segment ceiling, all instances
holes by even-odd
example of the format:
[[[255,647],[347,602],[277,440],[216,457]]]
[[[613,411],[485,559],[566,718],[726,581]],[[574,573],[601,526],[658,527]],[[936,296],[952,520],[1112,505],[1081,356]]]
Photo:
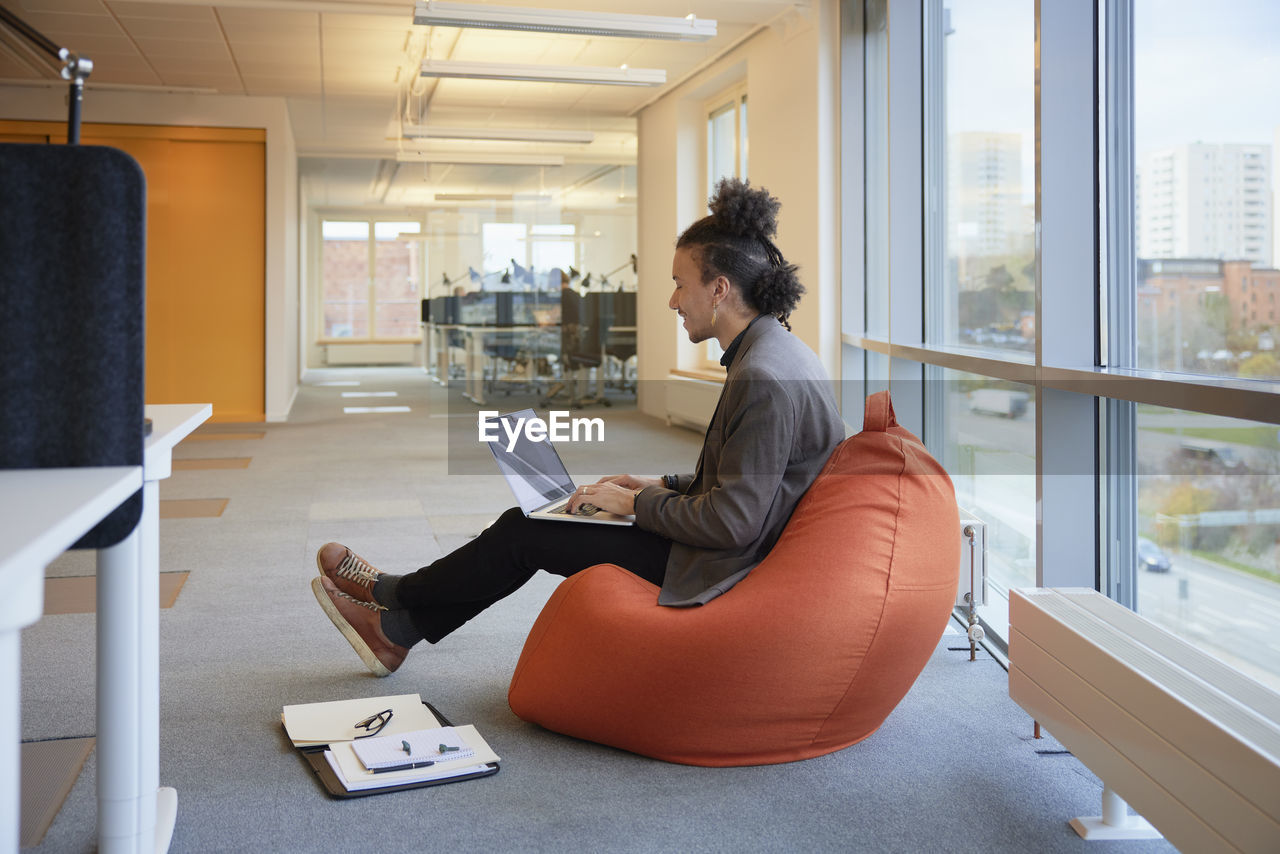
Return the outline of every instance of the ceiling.
[[[313,205],[415,207],[433,203],[437,194],[508,198],[513,194],[548,194],[591,209],[635,203],[635,111],[710,59],[796,4],[787,0],[650,0],[642,5],[622,0],[502,0],[498,5],[685,17],[689,13],[717,21],[717,35],[704,43],[414,26],[412,0],[393,3],[347,0],[0,0],[5,6],[52,41],[94,61],[85,102],[96,87],[285,97],[298,146],[301,188]],[[650,87],[424,78],[416,74],[423,58],[553,65],[578,65],[665,69],[666,85]],[[401,119],[434,127],[575,129],[593,131],[595,140],[587,144],[400,139]],[[35,82],[58,79],[57,70],[0,26],[0,80]],[[468,165],[438,162],[397,162],[397,151],[429,150],[446,158],[451,152],[564,156],[564,166]]]

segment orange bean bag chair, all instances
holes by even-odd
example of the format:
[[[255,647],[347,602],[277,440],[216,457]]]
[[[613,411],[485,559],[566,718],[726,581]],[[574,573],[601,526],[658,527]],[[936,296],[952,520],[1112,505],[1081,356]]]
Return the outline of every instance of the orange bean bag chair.
[[[597,565],[567,579],[554,591],[531,630],[510,683],[509,704],[518,717],[558,732],[671,762],[708,766],[771,764],[810,758],[847,747],[871,735],[908,691],[936,646],[955,603],[960,552],[958,513],[951,480],[914,435],[897,425],[887,391],[868,398],[863,431],[841,443],[798,506],[772,551],[741,583],[703,607],[671,608],[656,605],[658,588],[612,564]]]

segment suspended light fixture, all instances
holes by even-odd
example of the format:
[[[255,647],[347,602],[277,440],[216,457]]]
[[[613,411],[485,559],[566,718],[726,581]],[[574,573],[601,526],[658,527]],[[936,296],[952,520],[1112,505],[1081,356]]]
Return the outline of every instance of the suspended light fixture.
[[[592,143],[596,135],[592,131],[570,130],[499,128],[463,128],[432,125],[404,124],[402,128],[402,137],[407,138],[426,138],[558,143]]]
[[[666,83],[666,69],[631,68],[625,65],[618,67],[568,66],[532,64],[517,64],[426,59],[421,64],[421,76],[425,77],[589,84],[639,86],[656,86]]]
[[[543,33],[557,33],[577,35],[689,41],[706,41],[716,35],[717,23],[711,19],[700,19],[693,15],[674,17],[497,6],[427,0],[420,0],[415,5],[414,23],[420,25],[510,30]]]
[[[525,154],[517,153],[452,152],[442,151],[400,151],[395,158],[401,162],[420,162],[463,165],[520,166],[563,166],[566,161],[562,155]]]

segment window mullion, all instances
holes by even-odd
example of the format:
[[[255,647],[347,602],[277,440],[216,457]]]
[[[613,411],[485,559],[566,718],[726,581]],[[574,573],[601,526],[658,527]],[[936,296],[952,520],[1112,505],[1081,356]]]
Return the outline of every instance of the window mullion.
[[[1095,86],[1081,83],[1096,78],[1094,4],[1036,1],[1036,46],[1036,278],[1036,371],[1064,363],[1095,364],[1097,347],[1097,272],[1098,268]],[[1050,388],[1038,382],[1036,414],[1037,528],[1037,583],[1041,586],[1095,587],[1097,580],[1097,458],[1098,426],[1094,396]]]
[[[367,287],[368,337],[372,339],[378,338],[376,320],[376,275],[377,252],[376,221],[371,218],[366,221],[368,226],[368,245],[367,249],[368,269]]]
[[[1098,303],[1104,308],[1099,365],[1131,368],[1136,366],[1136,270],[1134,193],[1133,58],[1133,13],[1131,0],[1103,0],[1099,39],[1102,47],[1103,67],[1099,76],[1103,83],[1098,110],[1102,130],[1098,152],[1102,176],[1099,235],[1102,246],[1102,289]],[[1099,590],[1132,610],[1137,608],[1137,583],[1138,497],[1137,493],[1136,404],[1121,400],[1107,400],[1103,408],[1104,451],[1101,461],[1106,476],[1099,494],[1101,535]]]
[[[889,187],[896,188],[889,209],[889,342],[916,345],[923,339],[924,224],[922,151],[924,130],[923,63],[923,12],[918,4],[896,3],[888,7],[888,75],[890,82],[888,113],[888,138],[895,141],[888,155]],[[924,434],[923,364],[892,358],[889,371],[892,395],[899,422],[916,434]]]

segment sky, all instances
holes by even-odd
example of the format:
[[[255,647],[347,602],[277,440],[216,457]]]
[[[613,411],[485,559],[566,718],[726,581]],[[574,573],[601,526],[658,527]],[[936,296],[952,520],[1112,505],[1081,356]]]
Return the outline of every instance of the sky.
[[[1189,142],[1275,144],[1275,133],[1280,124],[1280,4],[1274,0],[1134,0],[1135,61],[1135,149],[1139,152]]]
[[[1134,0],[1135,153],[1151,150],[1191,142],[1280,145],[1280,0]],[[947,39],[947,119],[949,132],[972,130],[1015,131],[1023,134],[1024,195],[1030,194],[1034,163],[1034,0],[945,0],[952,30]],[[1273,149],[1273,180],[1280,184],[1280,158]]]
[[[1196,141],[1275,144],[1274,134],[1280,125],[1280,2],[1276,0],[1133,0],[1135,40],[1135,127],[1137,151]],[[947,0],[953,32],[948,38],[948,122],[950,130],[1011,130],[1030,133],[1034,123],[1034,0]]]

